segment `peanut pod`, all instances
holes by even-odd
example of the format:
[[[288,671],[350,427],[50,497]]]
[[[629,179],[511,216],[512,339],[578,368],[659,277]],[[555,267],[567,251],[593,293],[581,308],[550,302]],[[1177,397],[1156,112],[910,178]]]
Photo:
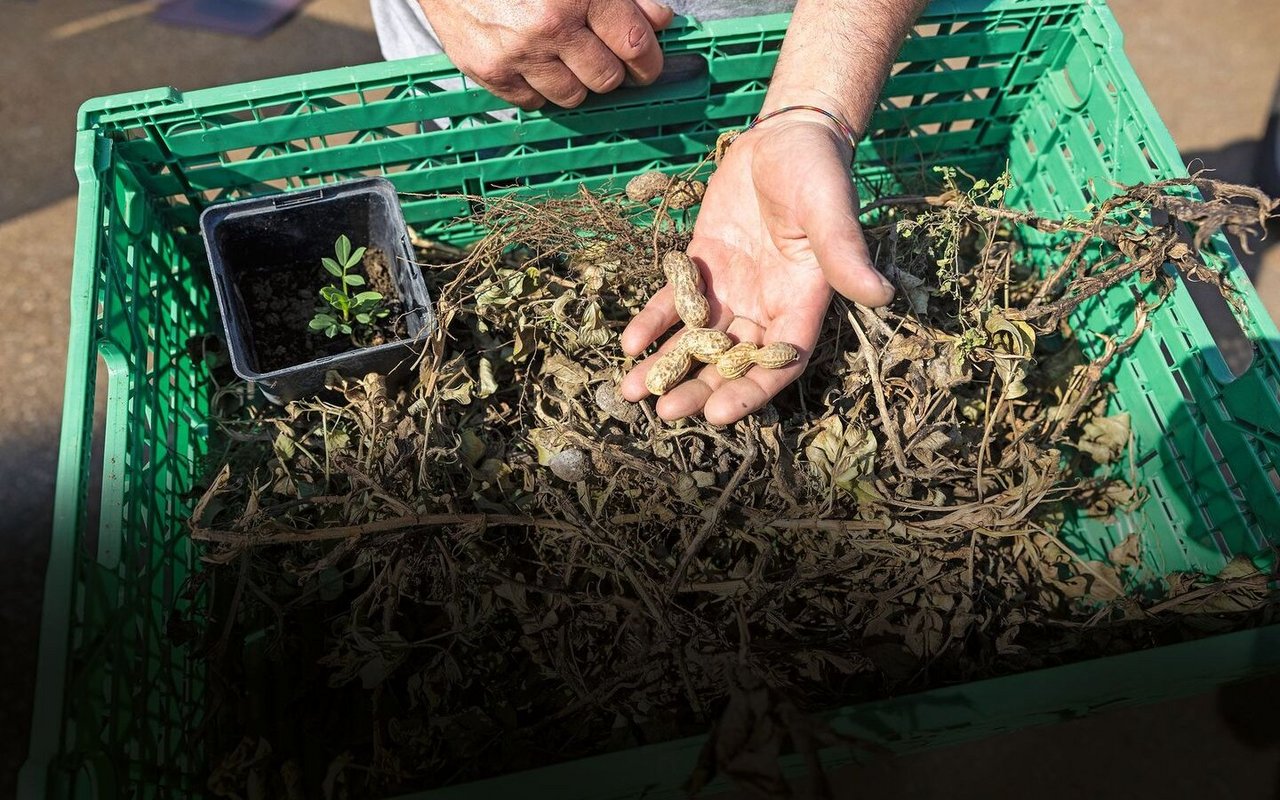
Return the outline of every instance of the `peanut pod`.
[[[778,341],[757,349],[755,356],[755,364],[768,369],[778,369],[786,366],[796,361],[799,356],[797,349],[790,343]]]
[[[709,320],[709,304],[699,288],[700,274],[697,268],[685,253],[677,251],[670,251],[663,256],[661,265],[668,282],[672,285],[675,293],[675,307],[681,320],[690,328],[705,328]]]
[[[645,383],[647,389],[654,395],[661,395],[668,391],[680,382],[692,366],[692,357],[684,348],[677,347],[658,358],[646,376]]]
[[[627,184],[625,190],[626,196],[631,200],[638,203],[647,203],[653,199],[664,194],[672,183],[672,179],[667,175],[658,171],[650,171],[633,177]]]
[[[758,349],[756,345],[750,342],[741,342],[731,348],[720,356],[716,363],[718,373],[727,380],[735,380],[744,376],[755,363],[754,358]]]
[[[732,339],[725,333],[718,330],[706,328],[689,328],[682,334],[677,344],[678,348],[683,350],[699,361],[709,364],[717,363],[722,354],[729,350],[733,345]]]
[[[672,180],[669,187],[666,191],[666,199],[669,207],[678,210],[685,210],[701,202],[706,190],[705,184],[699,180],[678,178]]]
[[[720,356],[716,363],[717,370],[726,380],[735,380],[744,376],[754,364],[767,369],[776,369],[787,366],[798,359],[798,350],[787,342],[775,342],[761,348],[747,341],[736,345]]]

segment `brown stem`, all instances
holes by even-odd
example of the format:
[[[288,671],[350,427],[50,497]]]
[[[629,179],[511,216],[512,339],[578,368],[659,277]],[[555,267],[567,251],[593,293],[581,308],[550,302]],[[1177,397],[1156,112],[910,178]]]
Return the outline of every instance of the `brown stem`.
[[[848,315],[852,328],[859,340],[861,350],[867,363],[868,375],[882,420],[885,436],[892,451],[899,471],[903,473],[907,472],[905,455],[902,449],[896,425],[890,415],[879,373],[879,366],[873,354],[873,348],[865,332],[856,317],[859,309],[855,308],[855,312]]]
[[[742,462],[726,486],[712,511],[682,557],[668,585],[668,593],[674,595],[682,582],[692,560],[696,557],[719,520],[733,493],[744,478],[754,461],[757,453],[757,444],[748,438],[745,443]]]
[[[819,530],[842,533],[860,531],[881,531],[888,530],[892,525],[891,521],[886,518],[867,520],[853,520],[808,518],[806,519],[778,519],[763,523],[761,527],[777,530]]]
[[[1089,281],[1089,285],[1082,287],[1073,295],[1061,298],[1053,302],[1021,310],[1010,309],[1007,314],[1008,319],[1031,323],[1046,319],[1052,321],[1055,328],[1058,321],[1068,315],[1084,301],[1105,291],[1131,275],[1147,266],[1156,255],[1152,252],[1143,257],[1135,258],[1122,266],[1108,271]]]
[[[248,547],[258,547],[282,544],[318,542],[392,533],[419,528],[443,527],[453,525],[469,525],[529,527],[578,532],[578,526],[557,520],[511,515],[483,514],[426,514],[396,517],[363,524],[308,531],[289,528],[279,532],[256,535],[251,532],[194,528],[191,533],[192,540]]]

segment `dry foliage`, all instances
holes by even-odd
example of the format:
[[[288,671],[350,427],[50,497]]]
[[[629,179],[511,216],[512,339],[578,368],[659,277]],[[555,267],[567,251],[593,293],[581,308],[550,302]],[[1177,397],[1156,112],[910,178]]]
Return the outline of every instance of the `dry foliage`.
[[[941,194],[882,199],[868,210],[868,235],[881,267],[901,289],[891,308],[872,311],[837,301],[806,375],[761,413],[722,430],[695,419],[668,425],[615,393],[628,364],[616,342],[620,330],[664,279],[658,259],[687,241],[666,213],[617,195],[490,203],[479,220],[491,233],[464,253],[422,243],[442,325],[408,387],[392,388],[381,376],[333,383],[334,396],[279,407],[229,407],[222,424],[234,444],[190,520],[211,566],[189,591],[208,591],[205,644],[224,703],[210,714],[215,741],[226,746],[214,778],[224,797],[257,785],[269,796],[377,797],[715,729],[689,789],[695,790],[719,770],[765,796],[787,793],[776,756],[788,748],[809,754],[839,739],[810,713],[850,702],[1171,641],[1270,614],[1265,578],[1241,561],[1224,576],[1152,576],[1143,565],[1141,538],[1129,537],[1105,563],[1080,559],[1058,537],[1072,504],[1101,516],[1142,502],[1142,487],[1094,474],[1100,465],[1123,477],[1131,448],[1127,416],[1106,416],[1106,368],[1144,333],[1152,306],[1176,286],[1163,264],[1232,291],[1199,249],[1218,228],[1240,235],[1275,207],[1254,191],[1197,178],[1124,189],[1084,221],[1045,220],[1004,207],[1005,181],[967,185],[946,169]],[[1065,320],[1081,302],[1126,279],[1139,287],[1131,330],[1114,333],[1087,364]],[[1018,225],[1061,234],[1060,269],[1046,280],[1033,278],[1016,233]],[[1183,193],[1194,183],[1210,200]]]

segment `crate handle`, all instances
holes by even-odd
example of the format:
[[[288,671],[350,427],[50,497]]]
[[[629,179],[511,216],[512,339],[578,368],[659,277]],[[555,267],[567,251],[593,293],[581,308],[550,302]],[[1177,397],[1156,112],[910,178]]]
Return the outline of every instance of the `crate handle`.
[[[708,72],[709,68],[706,58],[696,53],[676,53],[665,58],[662,71],[652,85],[664,85],[684,82],[700,78]],[[641,86],[629,74],[621,84],[622,88],[637,88]]]
[[[616,91],[603,95],[591,95],[573,111],[580,112],[596,108],[615,108],[623,105],[705,97],[710,93],[710,71],[707,59],[698,53],[675,53],[666,57],[662,74],[649,86],[639,86],[628,77]]]

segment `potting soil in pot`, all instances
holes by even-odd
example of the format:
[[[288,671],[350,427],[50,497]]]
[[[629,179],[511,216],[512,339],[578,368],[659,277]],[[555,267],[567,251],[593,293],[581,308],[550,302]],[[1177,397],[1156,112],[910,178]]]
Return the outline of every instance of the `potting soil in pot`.
[[[324,305],[318,293],[320,288],[335,281],[318,261],[269,266],[246,274],[238,281],[244,301],[260,372],[269,372],[355,349],[408,338],[403,306],[393,283],[386,254],[381,249],[371,248],[365,254],[359,272],[366,277],[369,289],[383,294],[383,305],[390,313],[366,326],[359,326],[352,336],[341,335],[331,338],[309,328],[310,321]]]

